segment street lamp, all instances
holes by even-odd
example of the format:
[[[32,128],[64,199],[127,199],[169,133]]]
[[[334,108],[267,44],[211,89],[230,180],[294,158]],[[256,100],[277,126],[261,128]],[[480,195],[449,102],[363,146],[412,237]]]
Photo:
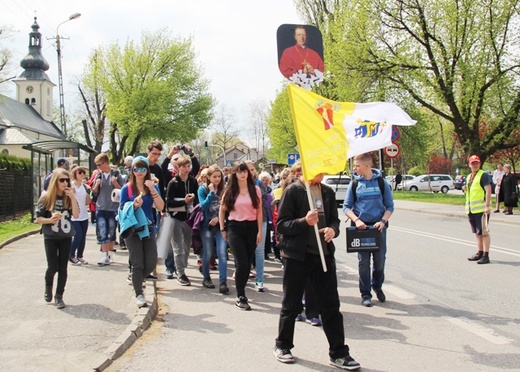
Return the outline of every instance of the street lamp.
[[[67,133],[65,117],[64,97],[63,86],[63,81],[61,59],[62,61],[61,54],[61,47],[59,31],[59,27],[63,24],[71,20],[78,19],[81,15],[80,13],[72,13],[68,19],[58,25],[56,31],[56,43],[58,63],[59,92],[60,102],[60,113],[61,127],[66,137]]]
[[[224,167],[225,165],[226,167],[226,153],[224,147],[220,146],[221,145],[213,144],[209,145],[207,141],[205,141],[205,148],[208,149],[208,147],[217,147],[222,150],[223,154]]]

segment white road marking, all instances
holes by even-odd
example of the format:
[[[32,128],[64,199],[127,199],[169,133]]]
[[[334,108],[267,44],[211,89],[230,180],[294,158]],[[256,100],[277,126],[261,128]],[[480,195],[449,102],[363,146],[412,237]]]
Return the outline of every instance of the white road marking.
[[[405,228],[399,227],[392,225],[392,230],[398,231],[410,234],[444,241],[458,244],[472,247],[476,246],[474,241],[465,240],[432,233]],[[517,250],[491,245],[491,249],[495,252],[499,252],[505,254],[513,256],[520,257],[520,252],[519,254]]]
[[[408,300],[413,299],[417,296],[405,290],[394,285],[384,284],[384,292],[387,292],[403,300]],[[337,268],[345,272],[349,275],[358,276],[358,272],[357,268],[353,268],[345,264],[337,263]]]
[[[469,320],[466,318],[446,318],[446,320],[486,340],[494,344],[499,345],[511,344],[514,340],[506,338],[501,336],[497,336],[493,330],[482,326],[473,321]]]

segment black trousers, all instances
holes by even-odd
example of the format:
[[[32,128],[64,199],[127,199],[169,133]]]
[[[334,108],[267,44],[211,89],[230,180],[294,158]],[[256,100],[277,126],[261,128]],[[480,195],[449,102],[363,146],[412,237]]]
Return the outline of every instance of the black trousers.
[[[247,283],[253,258],[255,254],[256,246],[256,239],[258,232],[258,226],[257,221],[232,221],[234,220],[228,222],[227,233],[227,239],[233,253],[235,264],[235,282],[237,297],[245,296],[245,287]]]
[[[282,308],[280,313],[278,335],[276,339],[276,347],[283,349],[292,349],[294,346],[293,342],[296,316],[302,311],[302,298],[308,279],[314,288],[319,311],[322,317],[323,328],[329,344],[329,357],[334,358],[346,357],[349,353],[349,349],[344,340],[344,332],[343,317],[339,309],[340,303],[337,288],[337,281],[335,261],[331,256],[325,256],[327,272],[323,272],[320,256],[308,254],[303,262],[290,259],[284,259],[285,268],[283,280],[283,292]]]
[[[68,261],[72,238],[66,238],[62,239],[44,239],[44,244],[47,261],[47,269],[45,275],[45,285],[52,288],[55,274],[58,273],[58,278],[56,290],[56,295],[63,295],[67,278],[67,273]]]

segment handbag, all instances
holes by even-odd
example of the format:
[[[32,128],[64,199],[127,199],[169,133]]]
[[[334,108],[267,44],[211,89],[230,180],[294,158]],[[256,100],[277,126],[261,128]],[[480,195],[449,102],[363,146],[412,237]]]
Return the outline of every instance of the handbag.
[[[346,247],[347,253],[360,252],[376,252],[380,250],[381,240],[381,233],[377,228],[371,227],[362,230],[355,227],[350,226],[346,228]]]

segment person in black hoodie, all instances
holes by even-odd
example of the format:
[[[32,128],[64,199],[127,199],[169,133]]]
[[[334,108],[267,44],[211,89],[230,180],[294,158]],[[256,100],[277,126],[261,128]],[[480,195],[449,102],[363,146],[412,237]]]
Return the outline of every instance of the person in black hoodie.
[[[189,254],[191,246],[191,228],[185,223],[195,204],[197,204],[196,193],[198,189],[198,184],[194,177],[190,174],[191,160],[187,157],[183,157],[177,160],[178,172],[168,184],[166,192],[166,209],[168,217],[173,219],[173,250],[176,268],[178,275],[177,281],[180,285],[187,286],[192,285],[185,272],[188,262]]]
[[[310,208],[303,177],[286,187],[280,202],[277,227],[280,238],[281,254],[284,260],[283,293],[282,306],[279,318],[278,334],[273,352],[277,360],[283,363],[294,363],[292,352],[296,317],[302,310],[302,298],[307,281],[311,282],[316,291],[317,302],[322,319],[323,326],[329,345],[330,365],[349,370],[357,370],[361,366],[350,355],[348,346],[345,342],[343,317],[340,311],[340,302],[337,287],[336,265],[334,255],[335,248],[332,240],[339,235],[339,221],[334,191],[328,186],[321,184],[324,174],[318,174],[308,183],[314,208]],[[327,272],[323,269],[313,225],[318,226]]]

